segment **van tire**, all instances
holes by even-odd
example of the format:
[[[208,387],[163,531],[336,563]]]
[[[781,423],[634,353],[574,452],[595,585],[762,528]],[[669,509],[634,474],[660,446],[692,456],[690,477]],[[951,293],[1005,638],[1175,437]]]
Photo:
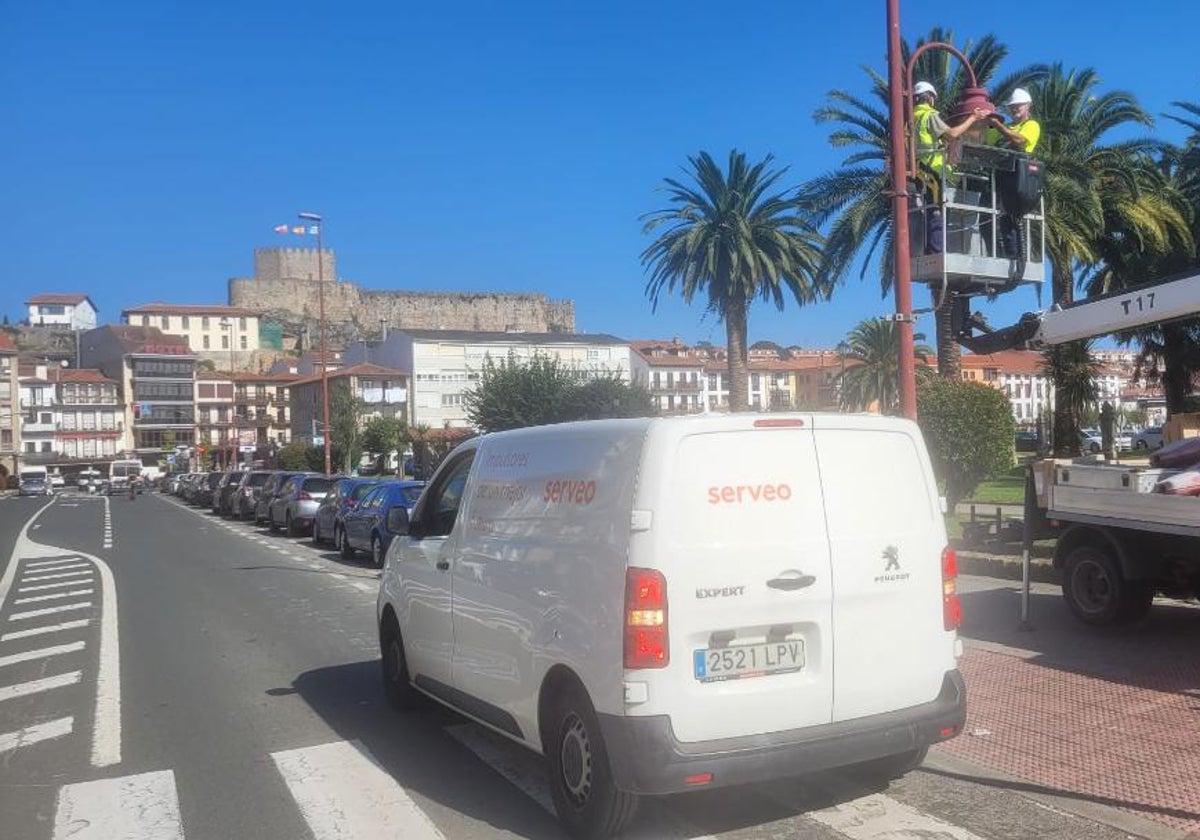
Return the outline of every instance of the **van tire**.
[[[422,700],[421,696],[411,684],[401,635],[394,618],[388,615],[380,626],[381,673],[385,695],[388,703],[397,710],[406,711],[417,708]]]
[[[1148,603],[1140,607],[1146,589],[1137,582],[1123,578],[1119,564],[1111,552],[1093,544],[1075,546],[1066,556],[1063,566],[1062,589],[1064,598],[1072,612],[1080,621],[1093,626],[1117,625],[1133,620],[1139,609],[1144,617]]]
[[[559,819],[571,836],[583,840],[599,840],[619,833],[635,816],[639,800],[637,795],[618,789],[613,779],[606,749],[595,712],[585,692],[577,683],[567,683],[551,701],[543,730],[549,737],[544,739],[543,750],[547,758],[552,796]]]
[[[858,775],[873,782],[888,782],[902,777],[922,764],[928,754],[928,746],[902,753],[890,755],[858,764],[853,766],[852,770]]]

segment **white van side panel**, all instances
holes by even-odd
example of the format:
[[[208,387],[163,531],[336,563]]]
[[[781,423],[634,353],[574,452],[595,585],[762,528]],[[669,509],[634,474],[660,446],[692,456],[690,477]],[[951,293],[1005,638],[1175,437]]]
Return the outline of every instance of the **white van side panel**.
[[[833,719],[837,722],[910,707],[935,700],[942,686],[945,673],[954,668],[954,632],[943,629],[941,555],[947,543],[935,482],[921,435],[914,424],[880,418],[820,417],[815,435],[828,523],[833,573],[834,690]]]
[[[626,715],[668,715],[676,738],[690,742],[778,732],[831,722],[834,672],[831,605],[832,579],[820,483],[809,416],[728,415],[665,423],[653,429],[644,457],[635,507],[651,511],[651,529],[633,536],[630,565],[660,569],[667,581],[670,660],[668,668],[625,671],[625,680],[646,687],[646,701],[627,705]],[[803,668],[715,681],[700,673],[696,658],[710,651],[802,643]],[[807,578],[802,587],[777,588],[779,578]],[[789,419],[796,425],[780,428],[762,425]]]
[[[484,438],[475,457],[470,488],[461,516],[461,544],[453,565],[454,640],[453,687],[498,707],[515,718],[528,743],[538,746],[538,695],[544,676],[553,663],[563,663],[580,677],[598,713],[620,714],[623,709],[622,666],[624,581],[629,540],[634,482],[649,420],[608,421],[498,433]]]

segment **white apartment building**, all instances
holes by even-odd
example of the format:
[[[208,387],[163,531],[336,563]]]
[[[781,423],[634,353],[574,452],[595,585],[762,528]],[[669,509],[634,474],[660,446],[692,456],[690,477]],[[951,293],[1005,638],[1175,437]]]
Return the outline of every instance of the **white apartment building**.
[[[151,303],[122,311],[122,320],[125,325],[159,328],[162,332],[185,337],[192,353],[217,361],[224,368],[235,367],[237,353],[255,351],[259,348],[260,319],[256,312],[244,308],[221,305],[188,305]]]
[[[1018,426],[1031,426],[1041,417],[1049,417],[1053,409],[1053,386],[1042,368],[1044,361],[1041,352],[1012,350],[991,354],[982,355],[968,354],[962,356],[962,374],[964,379],[982,382],[1004,391],[1011,405],[1014,419]],[[1096,378],[1099,405],[1109,401],[1116,407],[1123,403],[1122,394],[1128,388],[1128,380],[1119,368],[1102,366]]]
[[[67,326],[74,330],[83,330],[94,329],[97,324],[98,309],[85,293],[52,293],[37,295],[27,300],[28,321],[31,326]]]
[[[59,465],[110,460],[122,454],[124,407],[119,398],[117,381],[105,377],[99,370],[66,368],[54,365],[33,364],[22,366],[19,382],[22,419],[21,460],[23,464]]]
[[[499,363],[511,357],[524,362],[538,355],[557,359],[568,368],[577,369],[582,377],[613,373],[627,383],[631,381],[631,349],[624,340],[604,334],[495,332],[414,329],[393,331],[383,341],[353,342],[343,353],[343,364],[376,364],[408,373],[411,378],[410,423],[428,425],[434,428],[468,428],[463,399],[478,379],[487,358]]]

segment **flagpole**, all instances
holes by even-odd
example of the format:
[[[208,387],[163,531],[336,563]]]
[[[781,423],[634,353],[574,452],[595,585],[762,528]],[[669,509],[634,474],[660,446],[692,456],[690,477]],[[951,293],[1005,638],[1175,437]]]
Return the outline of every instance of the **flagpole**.
[[[323,223],[322,218],[318,213],[298,213],[299,219],[315,222],[318,253],[318,284],[320,351],[322,406],[324,458],[324,471],[327,476],[332,474],[329,416],[328,375],[326,336],[326,321],[324,299],[323,260],[322,233]]]

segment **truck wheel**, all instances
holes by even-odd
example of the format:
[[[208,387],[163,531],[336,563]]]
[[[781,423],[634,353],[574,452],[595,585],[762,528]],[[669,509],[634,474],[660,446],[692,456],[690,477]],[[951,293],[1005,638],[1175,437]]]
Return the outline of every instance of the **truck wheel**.
[[[618,833],[634,818],[639,798],[634,794],[618,789],[613,780],[606,750],[596,715],[584,691],[574,684],[565,687],[553,701],[544,730],[548,735],[542,746],[548,761],[552,795],[558,817],[571,836],[585,840],[599,840]]]
[[[414,709],[420,704],[421,696],[411,684],[402,639],[394,618],[387,616],[380,627],[381,669],[384,690],[387,701],[392,707],[402,711]]]
[[[1140,580],[1126,582],[1125,598],[1122,605],[1121,621],[1131,623],[1140,621],[1146,617],[1152,607],[1155,589],[1152,583]]]
[[[1064,565],[1062,588],[1064,597],[1075,616],[1085,623],[1097,626],[1117,624],[1127,620],[1128,604],[1131,598],[1130,590],[1134,583],[1123,579],[1118,563],[1110,552],[1092,545],[1082,545],[1075,548],[1067,555]]]

